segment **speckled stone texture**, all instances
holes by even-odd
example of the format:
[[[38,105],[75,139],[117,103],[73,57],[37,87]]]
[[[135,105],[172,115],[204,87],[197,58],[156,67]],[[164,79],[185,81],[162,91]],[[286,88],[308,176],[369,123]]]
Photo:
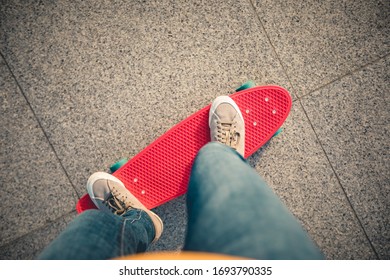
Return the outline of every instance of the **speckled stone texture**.
[[[172,126],[209,103],[219,94],[227,94],[244,80],[253,79],[262,84],[278,84],[288,87],[287,79],[256,19],[247,1],[213,2],[205,5],[192,1],[177,2],[171,1],[125,1],[96,3],[96,1],[59,1],[41,5],[36,3],[15,5],[7,4],[3,8],[3,30],[1,40],[1,49],[10,65],[63,163],[79,193],[85,193],[84,183],[91,172],[103,169],[122,157],[132,157]]]
[[[299,102],[294,102],[292,110],[284,125],[283,133],[272,139],[269,143],[250,158],[249,162],[258,172],[298,219],[325,254],[328,259],[375,259],[376,257],[347,200],[336,177],[332,171],[329,163],[320,146]]]
[[[388,87],[390,83],[390,59],[389,56],[362,70],[340,80],[303,99],[302,101],[317,134],[342,185],[373,245],[381,258],[390,259],[390,132],[390,114],[389,110],[390,98],[390,92]]]
[[[297,95],[302,96],[374,60],[384,56],[390,52],[389,36],[390,30],[390,2],[386,0],[357,0],[353,1],[345,0],[338,1],[330,0],[317,1],[311,0],[251,0],[267,33],[291,80]]]
[[[85,183],[92,172],[104,170],[120,158],[134,156],[172,126],[211,102],[216,96],[230,93],[249,78],[260,84],[278,84],[293,93],[294,106],[283,133],[250,158],[249,162],[265,179],[297,217],[329,259],[364,259],[389,258],[389,197],[388,128],[389,124],[388,99],[389,1],[257,1],[251,0],[227,1],[173,0],[151,1],[61,1],[2,1],[0,8],[0,54],[0,87],[1,98],[0,211],[0,258],[15,259],[32,259],[73,218],[76,199],[86,192]],[[179,250],[183,245],[186,226],[185,196],[154,209],[164,219],[165,229],[161,239],[150,250]]]
[[[59,217],[73,209],[77,198],[73,189],[45,136],[7,67],[4,61],[0,56],[0,102],[1,106],[0,123],[1,128],[0,145],[0,196],[1,200],[0,207],[0,247]]]
[[[79,195],[85,193],[85,183],[90,174],[99,170],[105,170],[118,159],[135,155],[172,126],[209,103],[218,95],[230,93],[245,80],[252,79],[261,84],[278,84],[288,88],[288,79],[261,29],[250,4],[246,1],[211,1],[206,5],[196,1],[161,1],[157,2],[133,1],[124,1],[97,3],[93,1],[59,1],[43,4],[32,2],[28,4],[5,4],[2,8],[1,51],[5,56],[66,170]],[[179,228],[181,233],[185,227],[185,214],[165,221],[166,231],[159,244],[164,244],[164,237],[171,241]],[[162,206],[161,211],[171,218],[179,206],[184,211],[184,203]],[[170,244],[169,248],[177,248],[183,241],[177,237],[178,243]]]

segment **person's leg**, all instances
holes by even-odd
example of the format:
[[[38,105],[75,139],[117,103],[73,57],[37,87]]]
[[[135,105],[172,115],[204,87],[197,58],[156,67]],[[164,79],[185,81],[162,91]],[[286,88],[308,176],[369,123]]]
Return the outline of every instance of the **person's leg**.
[[[145,251],[155,236],[155,229],[152,221],[145,211],[138,209],[131,209],[121,216],[98,210],[89,210],[84,212],[75,218],[67,227],[38,257],[38,259],[69,259],[73,260],[84,259],[108,259]]]
[[[193,165],[187,197],[189,219],[184,250],[213,252],[259,259],[321,259],[323,256],[299,223],[261,178],[245,161],[236,151],[225,145],[213,141],[200,150]]]
[[[163,224],[160,218],[156,214],[149,210],[133,195],[130,192],[119,179],[109,174],[102,172],[96,172],[89,177],[87,184],[87,190],[90,197],[99,210],[89,210],[76,217],[68,226],[41,254],[38,259],[106,259],[113,258],[145,251],[150,243],[158,240],[162,233],[163,229]]]

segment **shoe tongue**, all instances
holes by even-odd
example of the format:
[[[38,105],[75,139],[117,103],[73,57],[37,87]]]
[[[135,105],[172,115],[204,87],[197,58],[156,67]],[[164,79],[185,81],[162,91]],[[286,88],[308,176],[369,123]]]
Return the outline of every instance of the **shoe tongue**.
[[[221,122],[229,122],[233,121],[237,113],[234,109],[232,110],[233,107],[229,104],[225,103],[227,104],[220,104],[215,112],[219,118]]]
[[[118,182],[117,184],[117,182],[108,180],[107,183],[108,188],[108,192],[104,194],[106,195],[105,196],[104,199],[106,200],[113,196],[112,193],[113,189],[116,187],[117,189],[122,187],[121,186]]]

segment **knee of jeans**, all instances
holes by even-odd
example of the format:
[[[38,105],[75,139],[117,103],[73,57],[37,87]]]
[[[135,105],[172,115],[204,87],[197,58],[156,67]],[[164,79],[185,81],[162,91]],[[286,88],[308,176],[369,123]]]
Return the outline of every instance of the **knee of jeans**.
[[[218,154],[228,154],[242,158],[244,161],[244,158],[232,148],[219,142],[213,141],[214,142],[210,142],[201,148],[197,155],[196,160],[198,162],[199,158],[206,157],[206,159],[208,155],[217,153]]]
[[[227,146],[225,145],[215,141],[211,142],[210,142],[202,147],[198,153],[198,155],[200,154],[207,153],[211,151],[221,150],[225,150],[227,151],[232,150]]]
[[[101,218],[102,216],[109,215],[109,214],[97,209],[89,209],[79,214],[78,219],[79,220],[97,220]]]

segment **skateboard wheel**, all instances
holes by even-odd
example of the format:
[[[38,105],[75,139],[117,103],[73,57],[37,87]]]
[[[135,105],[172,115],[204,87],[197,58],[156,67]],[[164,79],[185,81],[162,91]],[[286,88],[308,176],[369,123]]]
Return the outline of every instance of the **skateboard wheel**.
[[[116,171],[125,164],[126,164],[128,160],[127,158],[124,158],[111,165],[110,168],[111,173],[114,173]]]
[[[272,137],[272,138],[277,136],[284,130],[281,128],[279,128]]]
[[[237,92],[247,89],[252,88],[256,86],[255,82],[251,80],[248,81],[244,83],[239,87],[236,89],[236,93]]]
[[[271,140],[272,139],[280,134],[283,130],[282,128],[279,128],[269,140],[268,139],[267,145]]]

